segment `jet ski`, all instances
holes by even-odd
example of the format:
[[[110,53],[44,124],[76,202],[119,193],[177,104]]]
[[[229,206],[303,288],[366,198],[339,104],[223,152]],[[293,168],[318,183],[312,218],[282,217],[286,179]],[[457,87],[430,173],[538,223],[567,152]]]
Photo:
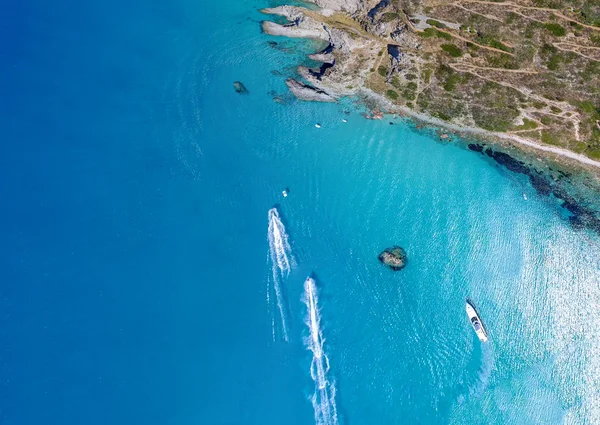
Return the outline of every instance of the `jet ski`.
[[[486,330],[472,302],[467,299],[466,302],[466,309],[467,315],[479,339],[483,342],[488,342],[488,335]]]

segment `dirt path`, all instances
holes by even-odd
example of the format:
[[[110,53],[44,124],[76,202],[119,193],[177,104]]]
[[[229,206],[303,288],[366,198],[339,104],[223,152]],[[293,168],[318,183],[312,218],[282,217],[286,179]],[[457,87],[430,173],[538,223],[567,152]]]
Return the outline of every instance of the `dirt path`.
[[[558,42],[552,44],[560,50],[565,51],[572,52],[581,56],[589,60],[600,62],[600,48],[588,46],[583,46],[572,43],[566,42]],[[590,56],[590,54],[594,55],[595,57]],[[584,51],[587,50],[587,52]]]
[[[557,17],[567,20],[567,21],[576,23],[581,26],[596,31],[600,31],[600,27],[589,25],[582,23],[573,18],[567,16],[558,10],[549,8],[538,7],[532,6],[525,6],[510,2],[498,2],[482,0],[462,0],[456,4],[465,3],[474,3],[490,5],[530,10],[535,10],[547,12],[554,14]]]
[[[464,63],[455,63],[458,65],[463,65],[468,67],[471,69],[478,69],[490,71],[495,71],[507,73],[514,73],[531,74],[531,75],[535,74],[539,74],[539,72],[535,70],[519,69],[494,68],[492,67],[484,67],[476,65]]]
[[[514,56],[513,53],[498,49],[488,46],[480,44],[474,41],[461,36],[449,31],[443,30],[445,29],[436,28],[436,30],[449,35],[454,38],[470,43],[484,49],[512,56]],[[423,30],[419,30],[413,26],[411,27],[417,32],[424,32]]]
[[[534,93],[529,89],[517,86],[503,81],[499,81],[490,77],[477,72],[480,69],[486,70],[486,68],[481,68],[475,65],[463,63],[449,63],[448,65],[453,69],[459,72],[467,72],[484,80],[496,83],[505,87],[513,89],[517,91],[526,97],[545,104],[548,106],[557,108],[563,111],[561,115],[555,115],[560,118],[571,122],[573,126],[574,135],[576,141],[580,141],[580,115],[569,103],[554,101]],[[570,117],[566,116],[567,111],[572,114]],[[509,70],[502,70],[505,71],[511,71]],[[515,71],[519,70],[511,70]]]
[[[451,124],[425,114],[418,113],[408,108],[402,107],[399,109],[407,115],[414,117],[425,122],[459,132],[463,132],[485,136],[489,136],[496,137],[514,142],[537,150],[554,154],[560,157],[567,158],[595,168],[600,168],[600,162],[585,156],[562,148],[546,145],[521,137],[516,134],[491,132],[477,127],[464,127],[459,125]]]

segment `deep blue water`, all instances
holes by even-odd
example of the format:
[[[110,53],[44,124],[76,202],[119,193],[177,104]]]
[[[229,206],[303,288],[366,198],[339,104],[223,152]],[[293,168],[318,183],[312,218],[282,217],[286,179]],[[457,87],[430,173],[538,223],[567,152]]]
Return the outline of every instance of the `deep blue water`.
[[[538,197],[527,182],[455,144],[442,144],[404,124],[366,121],[350,105],[306,104],[289,98],[280,71],[287,75],[313,46],[306,42],[270,38],[260,33],[258,8],[268,5],[265,0],[218,2],[179,0],[172,2],[47,2],[36,0],[6,5],[1,18],[0,187],[0,424],[315,424],[311,400],[316,388],[310,373],[313,354],[308,350],[304,280],[312,274],[318,289],[323,349],[329,360],[327,379],[336,388],[333,396],[341,424],[600,424],[599,237],[572,229],[552,201]],[[269,254],[268,210],[276,204],[296,263],[278,280],[289,342],[283,341]],[[464,312],[464,297],[474,298],[489,328],[491,342],[483,347],[472,332]],[[395,274],[379,265],[377,253],[396,243],[408,251],[407,268]],[[242,80],[251,94],[236,95],[231,82]],[[284,97],[286,104],[273,103],[271,91]],[[290,187],[290,197],[281,197],[282,188]]]

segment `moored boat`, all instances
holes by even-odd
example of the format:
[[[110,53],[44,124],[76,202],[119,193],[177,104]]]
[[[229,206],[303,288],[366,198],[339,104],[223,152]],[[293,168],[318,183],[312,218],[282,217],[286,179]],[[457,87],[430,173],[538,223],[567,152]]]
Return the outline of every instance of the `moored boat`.
[[[483,342],[488,342],[488,337],[487,332],[479,315],[475,307],[471,301],[467,299],[466,302],[466,309],[467,315],[479,339]]]

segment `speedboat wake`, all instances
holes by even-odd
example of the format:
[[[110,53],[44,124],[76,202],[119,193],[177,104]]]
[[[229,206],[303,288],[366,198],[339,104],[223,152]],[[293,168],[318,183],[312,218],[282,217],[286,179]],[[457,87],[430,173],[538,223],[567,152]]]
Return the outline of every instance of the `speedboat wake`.
[[[327,375],[330,368],[329,360],[323,349],[324,338],[320,326],[321,317],[318,307],[318,300],[316,287],[314,279],[308,277],[305,282],[304,287],[305,291],[304,296],[304,302],[307,308],[307,314],[306,323],[309,329],[309,336],[305,339],[305,343],[308,349],[312,351],[313,357],[310,370],[311,376],[315,384],[315,391],[311,399],[314,411],[315,421],[316,425],[338,425],[337,409],[335,400],[336,392],[335,383],[329,381]]]
[[[275,292],[275,298],[280,315],[283,338],[285,341],[289,341],[285,316],[283,296],[281,287],[281,283],[284,278],[288,276],[294,264],[294,260],[291,254],[291,248],[288,241],[288,236],[276,208],[271,208],[268,213],[268,217],[269,221],[268,226],[269,258],[271,262],[272,276],[269,287],[267,289],[267,302],[271,310],[271,291]],[[272,316],[272,325],[273,337],[275,340],[275,320]]]

